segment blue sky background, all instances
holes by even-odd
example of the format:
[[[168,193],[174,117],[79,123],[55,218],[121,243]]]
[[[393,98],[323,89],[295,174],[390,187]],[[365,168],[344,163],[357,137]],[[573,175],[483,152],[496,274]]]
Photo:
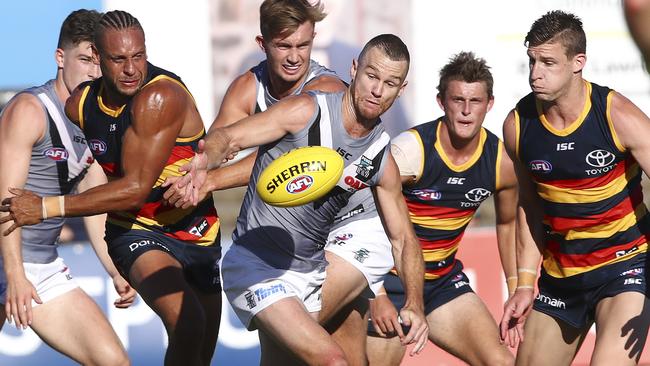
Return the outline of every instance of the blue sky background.
[[[102,9],[102,0],[2,0],[0,4],[0,42],[2,46],[2,54],[0,58],[0,89],[18,89],[41,84],[55,76],[56,70],[54,59],[54,53],[61,23],[70,12],[79,8],[94,9]]]

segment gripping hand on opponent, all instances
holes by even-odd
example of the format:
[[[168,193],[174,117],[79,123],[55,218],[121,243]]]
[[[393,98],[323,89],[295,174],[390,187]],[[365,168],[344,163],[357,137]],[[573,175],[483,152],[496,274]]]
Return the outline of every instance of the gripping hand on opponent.
[[[382,337],[391,337],[397,334],[402,340],[404,337],[402,327],[398,319],[398,311],[385,293],[381,293],[369,301],[370,317],[375,331]]]
[[[169,200],[176,195],[176,200],[173,204],[180,200],[180,205],[176,204],[177,207],[189,207],[190,204],[196,206],[200,201],[201,195],[200,190],[207,178],[208,164],[208,157],[205,151],[205,140],[199,140],[198,147],[192,160],[179,168],[179,171],[186,174],[173,182],[173,180],[166,181],[165,184],[169,185],[173,184],[174,191],[170,192],[171,188],[166,193],[165,199]]]
[[[407,335],[400,338],[402,345],[415,344],[410,353],[410,357],[421,353],[425,346],[428,338],[428,325],[422,308],[416,310],[413,306],[405,305],[400,311],[400,317],[404,326],[411,327]]]
[[[7,212],[7,215],[0,218],[0,224],[13,221],[13,225],[4,231],[3,235],[7,236],[17,228],[28,225],[33,225],[42,221],[42,198],[31,191],[17,188],[9,188],[9,192],[15,196],[2,199],[2,206],[0,206],[0,212]]]

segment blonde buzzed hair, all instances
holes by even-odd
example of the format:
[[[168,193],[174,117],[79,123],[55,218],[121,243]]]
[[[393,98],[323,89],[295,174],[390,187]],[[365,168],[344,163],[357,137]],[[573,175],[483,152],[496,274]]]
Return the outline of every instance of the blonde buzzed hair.
[[[295,32],[300,25],[308,21],[314,24],[322,20],[326,17],[323,4],[319,0],[312,4],[306,0],[265,0],[260,7],[260,30],[263,37],[267,40]]]

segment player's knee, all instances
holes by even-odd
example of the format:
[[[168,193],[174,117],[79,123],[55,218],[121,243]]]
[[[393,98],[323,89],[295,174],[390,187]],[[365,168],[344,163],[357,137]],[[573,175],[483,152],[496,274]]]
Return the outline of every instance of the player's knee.
[[[93,359],[89,362],[84,364],[94,365],[101,366],[127,366],[131,365],[129,358],[124,349],[118,345],[113,346],[107,345],[103,347],[93,355]]]
[[[206,322],[206,318],[204,312],[199,308],[196,309],[188,310],[186,315],[185,310],[181,310],[182,313],[179,317],[170,335],[170,342],[172,339],[176,342],[192,343],[200,346],[202,343],[205,336],[206,328],[205,326]]]
[[[326,347],[320,351],[315,364],[326,366],[347,366],[348,363],[344,354],[342,350],[338,347],[334,347],[328,348]]]
[[[514,366],[515,362],[514,355],[504,347],[501,347],[498,352],[491,352],[487,360],[486,361],[485,365],[492,366]]]

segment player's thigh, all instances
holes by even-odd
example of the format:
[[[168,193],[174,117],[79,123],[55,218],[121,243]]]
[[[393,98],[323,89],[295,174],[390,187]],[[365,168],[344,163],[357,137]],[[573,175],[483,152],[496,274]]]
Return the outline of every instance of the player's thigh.
[[[322,306],[319,319],[321,324],[328,322],[335,314],[361,294],[368,285],[366,278],[356,267],[346,260],[331,252],[325,251],[328,263],[326,279],[323,284],[322,293]]]
[[[44,341],[55,349],[84,364],[116,365],[127,364],[128,360],[120,340],[96,303],[84,292],[79,287],[60,295],[43,304],[36,306],[33,310],[33,317],[32,328],[40,337]]]
[[[491,314],[478,296],[472,292],[468,292],[457,297],[433,310],[426,316],[429,327],[429,339],[444,350],[473,365],[510,365],[514,363],[514,358],[506,346],[500,343],[497,325]]]
[[[366,339],[368,320],[368,301],[365,297],[359,296],[352,302],[339,311],[326,328],[334,340],[343,350],[350,365],[364,365],[367,363],[366,354]]]
[[[608,297],[600,300],[596,308],[596,324],[597,332],[594,353],[592,354],[591,365],[609,365],[616,364],[617,366],[634,365],[638,362],[646,342],[650,320],[650,305],[644,294],[637,292],[624,292],[612,297]]]
[[[130,268],[129,279],[131,283],[146,303],[160,316],[168,331],[176,329],[178,325],[190,325],[194,327],[203,327],[205,322],[205,315],[192,287],[187,282],[180,263],[167,252],[160,250],[149,250],[138,257]],[[178,323],[181,318],[184,322]]]
[[[406,352],[406,346],[403,346],[397,336],[387,338],[373,335],[368,335],[367,339],[366,348],[367,358],[370,366],[399,366]]]
[[[589,329],[590,325],[586,326],[582,329],[575,328],[560,320],[538,311],[532,310],[526,321],[524,331],[525,341],[519,346],[516,358],[516,365],[523,365],[530,366],[537,365],[541,366],[552,365],[562,366],[563,365],[570,365],[585,337]]]
[[[271,339],[279,346],[293,353],[296,357],[309,364],[317,364],[327,359],[344,359],[342,350],[333,340],[324,328],[319,325],[316,320],[317,314],[309,314],[303,304],[295,297],[286,297],[275,302],[256,314],[253,320],[260,331],[264,333],[266,337]]]

